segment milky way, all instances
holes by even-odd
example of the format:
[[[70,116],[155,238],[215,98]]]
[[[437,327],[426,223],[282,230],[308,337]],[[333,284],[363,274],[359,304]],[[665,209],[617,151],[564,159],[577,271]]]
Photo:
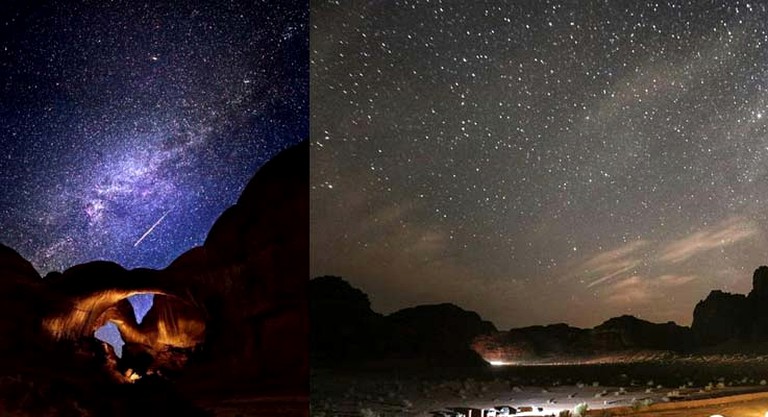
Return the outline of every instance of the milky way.
[[[235,201],[246,184],[260,166],[283,149],[308,137],[308,4],[301,2],[169,2],[165,5],[147,5],[129,1],[103,2],[51,2],[41,6],[16,2],[3,6],[0,42],[0,176],[0,242],[16,249],[43,274],[95,259],[113,260],[127,267],[164,267],[186,250],[202,243],[216,218]]]
[[[385,312],[421,303],[451,302],[478,312],[501,327],[562,322],[589,327],[618,314],[632,314],[648,320],[689,324],[694,305],[712,289],[748,293],[753,269],[768,262],[768,163],[768,10],[758,2],[483,2],[469,8],[459,2],[417,0],[388,2],[318,2],[312,5],[311,53],[312,221],[311,273],[340,275],[370,294],[374,309]]]

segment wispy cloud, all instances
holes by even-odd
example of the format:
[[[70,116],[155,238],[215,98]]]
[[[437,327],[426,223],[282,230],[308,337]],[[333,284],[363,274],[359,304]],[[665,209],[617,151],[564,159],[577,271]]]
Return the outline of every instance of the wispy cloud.
[[[653,293],[652,285],[648,280],[636,275],[618,281],[609,286],[607,295],[605,301],[611,304],[634,304],[641,303],[650,299]]]
[[[693,275],[683,275],[667,274],[657,277],[656,281],[659,285],[667,287],[675,287],[683,285],[691,282],[697,278]]]
[[[617,305],[634,305],[650,301],[652,297],[660,292],[672,290],[695,280],[697,278],[692,275],[681,275],[667,274],[665,275],[650,277],[646,277],[639,275],[635,275],[615,281],[605,287],[605,302]]]
[[[595,277],[587,287],[591,287],[605,282],[628,272],[642,263],[641,250],[648,246],[649,242],[645,240],[637,240],[615,249],[603,252],[591,258],[582,264],[580,269],[589,275]]]
[[[661,249],[659,259],[665,262],[676,263],[681,262],[713,250],[730,246],[749,238],[756,234],[758,230],[756,226],[751,222],[736,218],[732,218],[720,223],[717,225],[671,242]]]

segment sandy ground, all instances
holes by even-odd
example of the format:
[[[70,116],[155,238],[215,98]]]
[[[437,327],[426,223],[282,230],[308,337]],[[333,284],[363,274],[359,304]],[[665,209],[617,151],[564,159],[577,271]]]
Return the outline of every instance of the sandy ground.
[[[592,415],[624,415],[678,417],[720,414],[724,416],[764,417],[768,407],[768,363],[762,359],[757,361],[737,362],[720,360],[711,362],[689,361],[631,364],[521,367],[517,366],[500,367],[486,371],[448,370],[422,372],[382,371],[365,373],[357,371],[344,372],[321,370],[313,371],[311,382],[311,416],[431,416],[442,410],[460,407],[484,409],[504,405],[529,411],[515,414],[521,416],[557,416],[560,411],[573,409],[578,403],[587,403]]]

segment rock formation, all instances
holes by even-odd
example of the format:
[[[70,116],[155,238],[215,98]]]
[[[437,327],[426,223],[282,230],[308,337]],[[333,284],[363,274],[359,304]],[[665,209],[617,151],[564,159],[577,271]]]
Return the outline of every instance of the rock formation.
[[[406,309],[384,316],[372,311],[367,295],[339,277],[319,277],[310,281],[310,298],[312,326],[312,335],[310,349],[316,365],[336,367],[346,365],[360,367],[396,363],[401,366],[482,366],[486,365],[470,347],[475,337],[496,332],[495,328],[490,322],[484,321],[478,315],[451,304],[420,306]]]
[[[393,335],[392,340],[392,349],[393,355],[404,358],[417,358],[424,363],[444,365],[450,364],[459,365],[481,365],[477,357],[471,350],[472,343],[476,337],[496,332],[496,328],[492,323],[483,320],[477,313],[465,310],[453,304],[444,303],[435,305],[425,305],[408,308],[395,312],[386,317],[392,328]]]
[[[355,364],[368,358],[384,354],[376,350],[381,347],[381,337],[389,330],[382,316],[372,311],[368,296],[339,277],[326,276],[310,280],[310,317],[312,321],[310,343],[310,349],[314,363],[340,364],[344,363]]]
[[[251,381],[256,374],[270,379],[272,385],[290,385],[300,380],[304,390],[308,390],[309,356],[307,350],[309,335],[307,280],[309,273],[309,146],[306,142],[283,152],[263,166],[246,187],[236,205],[226,210],[213,226],[203,246],[189,251],[163,271],[174,282],[195,282],[188,288],[193,298],[205,307],[208,316],[206,344],[218,370],[225,369],[235,377]]]
[[[749,311],[747,299],[744,295],[727,293],[717,290],[710,292],[705,300],[700,301],[694,308],[692,330],[699,345],[714,345],[731,339],[744,337],[749,331]]]
[[[40,277],[33,267],[13,250],[0,244],[0,309],[6,319],[0,321],[0,354],[21,362],[18,367],[39,369],[34,375],[49,374],[68,379],[67,384],[77,388],[71,400],[92,397],[96,389],[104,400],[137,392],[112,387],[110,380],[127,382],[142,378],[136,385],[148,389],[153,402],[178,397],[165,388],[176,386],[192,395],[247,387],[253,395],[266,390],[306,396],[308,389],[308,353],[309,325],[307,297],[309,212],[308,208],[309,148],[307,141],[281,153],[261,168],[246,187],[238,201],[217,220],[203,245],[189,250],[163,270],[138,269],[128,270],[114,263],[103,261],[92,262]],[[125,342],[123,358],[117,358],[111,348],[94,338],[94,330],[108,322],[115,323]],[[126,298],[137,293],[155,293],[154,305],[139,325]],[[173,385],[155,385],[160,374],[173,375]],[[30,384],[48,389],[45,381],[38,380]],[[105,406],[101,413],[114,414],[115,409]],[[177,404],[169,408],[186,414]],[[134,405],[142,402],[131,397]],[[0,390],[4,382],[0,373]]]
[[[739,294],[731,294],[716,290],[711,292],[705,300],[699,302],[695,307],[692,328],[699,344],[706,346],[711,346],[729,341],[746,342],[763,342],[768,341],[768,266],[761,266],[754,271],[752,282],[754,286],[747,296]]]
[[[661,323],[653,323],[628,315],[612,318],[592,329],[589,334],[592,346],[596,352],[602,352],[619,351],[628,349],[685,351],[692,347],[692,337],[690,328],[677,325],[673,322]]]
[[[627,315],[610,319],[592,329],[581,329],[562,324],[543,326],[533,326],[511,330],[476,339],[472,347],[486,360],[504,362],[521,362],[551,358],[572,358],[632,351],[652,350],[673,351],[683,351],[692,348],[692,341],[690,329],[673,323],[656,324]]]
[[[4,319],[0,320],[0,356],[4,357],[20,355],[24,355],[40,343],[41,334],[39,324],[42,319],[42,310],[49,301],[44,293],[42,280],[31,264],[22,257],[15,250],[0,244],[0,314]]]

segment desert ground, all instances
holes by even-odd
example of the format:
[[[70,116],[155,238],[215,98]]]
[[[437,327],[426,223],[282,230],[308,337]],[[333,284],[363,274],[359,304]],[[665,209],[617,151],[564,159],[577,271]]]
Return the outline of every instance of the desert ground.
[[[564,410],[572,410],[579,404],[586,402],[589,416],[627,415],[648,417],[721,416],[764,417],[768,411],[768,356],[710,355],[704,356],[653,358],[639,362],[517,365],[492,366],[486,369],[405,369],[394,366],[367,370],[313,370],[311,378],[311,416],[407,416],[468,415],[467,407],[481,410],[507,406],[519,416],[557,416]]]

